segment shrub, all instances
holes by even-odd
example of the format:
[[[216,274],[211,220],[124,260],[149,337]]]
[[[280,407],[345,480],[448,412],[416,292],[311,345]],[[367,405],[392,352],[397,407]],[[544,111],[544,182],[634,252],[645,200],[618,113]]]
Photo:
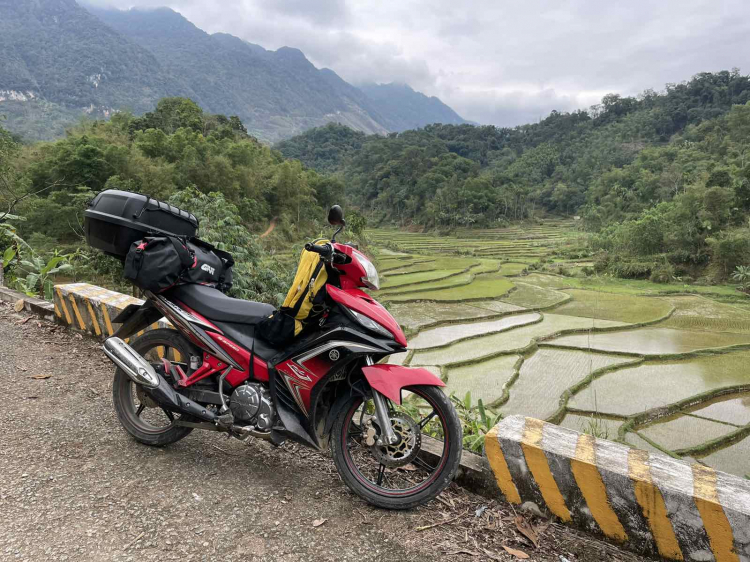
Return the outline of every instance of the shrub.
[[[650,277],[654,264],[651,262],[629,262],[621,260],[612,260],[609,265],[607,271],[612,275],[618,277],[630,279],[644,279]]]
[[[654,267],[651,272],[649,279],[651,282],[658,283],[668,283],[672,281],[675,275],[674,268],[669,264],[663,264]]]
[[[750,262],[750,236],[748,236],[748,232],[743,230],[725,234],[720,237],[707,239],[711,257],[711,269],[714,275],[717,280],[726,280],[738,265],[742,265]]]

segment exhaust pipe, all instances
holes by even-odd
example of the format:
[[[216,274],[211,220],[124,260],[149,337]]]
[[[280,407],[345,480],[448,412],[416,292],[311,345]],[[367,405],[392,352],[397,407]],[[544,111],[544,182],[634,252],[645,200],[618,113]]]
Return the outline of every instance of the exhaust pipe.
[[[216,423],[220,420],[217,415],[199,404],[191,401],[179,393],[138,353],[121,339],[116,337],[110,337],[104,342],[103,350],[113,363],[119,368],[135,383],[143,387],[148,395],[162,407],[170,411],[189,415],[211,423]]]
[[[105,353],[115,365],[125,372],[136,384],[152,389],[159,386],[159,376],[151,365],[131,347],[118,337],[110,337],[105,342],[103,348]]]

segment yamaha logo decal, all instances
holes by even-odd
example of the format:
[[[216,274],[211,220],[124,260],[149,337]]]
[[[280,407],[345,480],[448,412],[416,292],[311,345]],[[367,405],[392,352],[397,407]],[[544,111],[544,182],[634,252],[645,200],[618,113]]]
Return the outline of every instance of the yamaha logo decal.
[[[337,361],[340,357],[340,352],[336,349],[332,349],[329,353],[329,358],[333,361]]]

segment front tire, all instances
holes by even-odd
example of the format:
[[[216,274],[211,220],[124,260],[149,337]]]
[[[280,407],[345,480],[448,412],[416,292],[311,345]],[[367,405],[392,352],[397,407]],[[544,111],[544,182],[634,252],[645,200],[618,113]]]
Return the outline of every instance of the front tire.
[[[188,422],[187,416],[182,416],[163,410],[142,392],[138,390],[137,385],[118,367],[113,382],[113,405],[118,418],[123,428],[135,439],[141,443],[151,446],[164,446],[177,442],[191,433],[192,428],[176,426],[174,422],[181,418]],[[153,365],[158,366],[163,356],[175,362],[176,358],[183,360],[189,357],[193,351],[190,345],[180,333],[170,329],[156,329],[145,333],[130,343],[131,347]],[[182,365],[187,374],[187,368],[183,363],[177,362]]]
[[[389,403],[392,425],[396,427],[424,430],[439,438],[431,440],[433,452],[427,460],[421,436],[413,441],[421,451],[413,458],[406,447],[404,452],[394,448],[394,455],[386,455],[386,448],[366,445],[364,427],[372,427],[372,422],[362,420],[373,420],[371,402],[359,397],[353,398],[351,404],[342,411],[334,422],[330,441],[334,463],[344,483],[355,493],[373,505],[383,508],[397,510],[409,509],[431,501],[447,487],[453,479],[459,467],[462,449],[462,427],[456,411],[448,398],[439,388],[430,386],[405,387],[404,393],[410,396],[404,399],[401,407]],[[368,462],[368,454],[378,465],[377,469],[362,466]],[[441,452],[435,449],[437,442],[443,446]],[[403,455],[400,463],[399,454]]]

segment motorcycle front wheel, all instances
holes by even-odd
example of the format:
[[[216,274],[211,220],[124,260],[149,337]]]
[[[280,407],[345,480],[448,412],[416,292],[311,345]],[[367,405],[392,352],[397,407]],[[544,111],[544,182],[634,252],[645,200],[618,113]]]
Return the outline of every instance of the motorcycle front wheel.
[[[397,443],[387,446],[378,443],[381,433],[372,400],[354,396],[350,405],[342,411],[334,422],[330,441],[333,459],[341,478],[352,491],[370,503],[382,508],[398,510],[416,507],[433,499],[449,485],[459,468],[462,449],[462,427],[457,414],[449,399],[439,388],[430,386],[405,387],[401,406],[387,400],[391,426],[398,439]]]

